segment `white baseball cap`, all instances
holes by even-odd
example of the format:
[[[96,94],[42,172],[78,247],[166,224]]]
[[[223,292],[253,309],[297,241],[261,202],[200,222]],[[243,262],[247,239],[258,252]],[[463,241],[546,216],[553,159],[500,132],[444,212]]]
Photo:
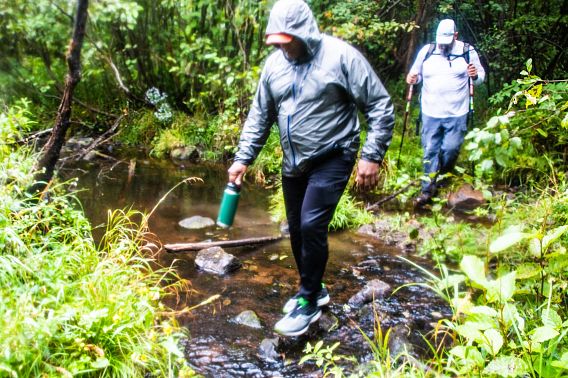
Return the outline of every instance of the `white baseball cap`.
[[[451,19],[445,19],[439,22],[436,34],[436,43],[444,45],[450,44],[454,39],[454,34],[456,30],[454,21]]]

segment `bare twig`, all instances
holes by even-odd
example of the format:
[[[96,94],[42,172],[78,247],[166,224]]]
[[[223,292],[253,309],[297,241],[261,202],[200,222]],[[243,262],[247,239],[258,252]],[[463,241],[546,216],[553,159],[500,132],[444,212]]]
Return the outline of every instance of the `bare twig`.
[[[82,159],[89,153],[99,145],[103,143],[109,139],[116,131],[121,121],[126,115],[124,114],[117,118],[115,122],[111,128],[102,134],[98,137],[88,146],[82,151],[74,156],[77,160]]]
[[[377,209],[383,204],[395,198],[400,194],[406,191],[407,189],[416,184],[416,181],[411,181],[410,183],[386,197],[380,200],[373,204],[366,207],[367,212],[368,211],[372,211]]]

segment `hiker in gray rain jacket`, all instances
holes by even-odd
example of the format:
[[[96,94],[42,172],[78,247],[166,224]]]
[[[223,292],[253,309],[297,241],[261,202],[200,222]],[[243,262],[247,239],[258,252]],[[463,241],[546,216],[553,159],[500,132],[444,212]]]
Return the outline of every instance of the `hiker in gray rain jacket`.
[[[329,303],[330,297],[322,281],[328,257],[328,226],[353,169],[359,148],[361,127],[358,118],[358,110],[363,113],[368,124],[367,135],[357,168],[356,184],[365,189],[376,186],[379,166],[390,143],[394,122],[393,107],[388,93],[368,62],[356,49],[343,41],[320,33],[314,17],[307,4],[300,0],[280,0],[275,3],[271,11],[266,31],[266,44],[275,46],[276,50],[266,60],[249,114],[243,128],[234,162],[228,171],[230,181],[240,185],[246,169],[255,159],[266,142],[273,124],[278,125],[283,154],[282,185],[293,253],[300,276],[300,291],[286,302],[283,311],[286,315],[275,325],[275,330],[283,335],[294,336],[304,333],[322,314],[319,307]]]

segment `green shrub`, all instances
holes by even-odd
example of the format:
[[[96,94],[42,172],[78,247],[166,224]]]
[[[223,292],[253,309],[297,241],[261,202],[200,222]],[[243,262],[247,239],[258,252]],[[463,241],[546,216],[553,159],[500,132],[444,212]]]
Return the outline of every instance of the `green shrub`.
[[[30,201],[24,190],[31,184],[34,155],[11,144],[0,150],[0,270],[0,376],[24,377],[85,375],[101,377],[161,376],[192,375],[177,344],[185,335],[160,300],[187,283],[177,277],[172,268],[154,269],[155,261],[141,250],[146,236],[145,215],[130,211],[109,213],[108,229],[98,247],[93,240],[91,227],[74,198],[66,194],[64,185],[54,184],[46,198]],[[15,135],[20,127],[26,127],[23,112],[11,110],[0,116],[0,134]]]

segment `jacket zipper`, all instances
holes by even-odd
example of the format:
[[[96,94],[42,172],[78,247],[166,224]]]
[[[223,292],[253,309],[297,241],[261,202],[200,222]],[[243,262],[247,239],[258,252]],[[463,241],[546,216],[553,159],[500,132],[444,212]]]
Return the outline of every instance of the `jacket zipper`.
[[[293,111],[288,115],[287,120],[287,137],[290,147],[292,155],[292,164],[293,168],[296,168],[296,152],[292,143],[291,132],[291,126],[293,119],[293,115],[296,113],[298,101],[302,91],[303,85],[308,73],[311,66],[311,62],[306,68],[306,70],[298,85],[298,93],[296,93],[296,85],[298,70],[297,66],[294,66],[294,77],[291,90],[292,90],[293,104]]]

